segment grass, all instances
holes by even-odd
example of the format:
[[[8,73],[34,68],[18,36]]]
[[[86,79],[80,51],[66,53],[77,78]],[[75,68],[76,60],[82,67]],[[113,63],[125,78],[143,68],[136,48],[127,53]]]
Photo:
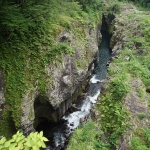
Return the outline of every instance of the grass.
[[[101,140],[105,138],[103,133],[94,122],[90,121],[88,123],[83,125],[77,129],[73,135],[73,136],[70,141],[69,146],[68,145],[67,150],[73,150],[71,149],[78,150],[99,150],[97,149],[105,150],[109,150],[110,146],[110,145],[105,142],[104,142]]]
[[[126,130],[127,125],[128,127],[128,122],[126,122],[126,120],[129,116],[127,111],[124,107],[124,103],[123,99],[130,90],[128,83],[129,80],[128,75],[124,74],[120,76],[117,75],[112,79],[110,84],[102,95],[100,100],[97,105],[96,108],[100,113],[99,117],[100,117],[99,125],[100,123],[102,127],[102,131],[106,132],[104,133],[109,133],[108,137],[107,137],[109,142],[112,147],[113,145],[117,147],[118,143],[118,140],[121,136]]]

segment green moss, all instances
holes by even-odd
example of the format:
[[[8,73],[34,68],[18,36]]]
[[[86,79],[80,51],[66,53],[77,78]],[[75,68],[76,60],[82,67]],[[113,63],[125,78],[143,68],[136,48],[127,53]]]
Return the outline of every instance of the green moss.
[[[84,60],[77,60],[76,62],[76,66],[79,68],[84,69],[87,65],[86,61]]]
[[[28,45],[16,36],[13,40],[8,43],[4,43],[0,46],[5,50],[1,52],[1,56],[0,64],[1,68],[5,71],[5,77],[6,83],[5,92],[6,104],[10,105],[9,113],[6,117],[5,112],[6,110],[3,111],[3,119],[1,122],[2,127],[0,130],[0,134],[7,136],[5,130],[9,126],[9,122],[7,125],[6,123],[8,119],[12,117],[13,120],[15,125],[16,129],[20,129],[20,117],[22,112],[21,108],[21,104],[24,98],[26,91],[29,87],[29,85],[35,84],[37,80],[38,81],[37,85],[38,87],[38,91],[42,94],[40,95],[45,95],[47,82],[47,78],[45,70],[45,65],[55,58],[55,56],[63,53],[68,54],[72,54],[75,52],[65,43],[59,44],[57,45],[53,43],[52,45],[52,40],[49,41],[48,35],[45,33],[46,34],[42,36],[46,38],[45,43],[47,43],[46,49],[50,49],[46,51],[42,50],[43,45],[40,39],[37,35],[33,35],[34,43]],[[5,121],[5,126],[2,125],[4,123]],[[15,44],[19,42],[19,45]],[[51,36],[50,39],[52,39]],[[51,46],[54,45],[53,47]]]
[[[14,134],[16,133],[16,128],[12,117],[10,116],[12,115],[9,107],[6,107],[3,112],[3,118],[4,118],[1,123],[0,125],[0,129],[1,133],[0,134],[3,135],[4,135],[9,138]]]
[[[113,64],[114,68],[109,68],[109,74],[111,75],[115,73],[127,72],[129,74],[134,77],[137,77],[141,79],[146,86],[150,85],[150,78],[149,73],[150,75],[150,71],[149,67],[150,69],[149,62],[150,54],[148,53],[147,55],[143,56],[139,56],[136,52],[131,49],[126,48],[123,50],[119,51],[121,57],[118,58],[120,59],[116,59]],[[124,58],[127,56],[129,57],[129,61],[128,61]]]
[[[138,87],[138,89],[139,96],[142,100],[146,95],[146,89],[143,87],[142,86]]]
[[[88,24],[92,23],[95,27],[97,20],[98,22],[100,17],[101,12],[97,11],[83,12],[79,3],[75,2],[70,2],[66,1],[58,5],[58,2],[52,1],[51,5],[52,5],[51,9],[47,13],[47,15],[41,15],[35,16],[38,14],[31,13],[35,17],[32,23],[28,22],[29,23],[26,29],[22,30],[18,28],[18,30],[12,33],[10,40],[3,41],[0,46],[0,67],[5,73],[5,82],[6,80],[5,93],[6,102],[5,106],[9,105],[9,109],[3,109],[2,120],[0,123],[0,135],[3,135],[9,138],[13,132],[20,128],[20,124],[21,122],[20,117],[22,113],[21,105],[27,92],[30,88],[30,97],[32,97],[32,92],[33,94],[37,86],[39,94],[44,97],[47,89],[47,82],[51,82],[52,78],[46,73],[45,66],[50,64],[55,59],[58,66],[61,61],[61,54],[74,55],[74,49],[69,46],[68,43],[56,43],[55,38],[62,30],[66,29],[68,32],[73,31],[72,27],[80,26],[74,30],[75,32],[76,38],[82,40],[83,44],[86,43],[85,38],[85,34],[84,29],[88,27]],[[32,109],[30,112],[29,118],[32,118]],[[10,121],[11,119],[14,126],[10,126]]]
[[[142,114],[138,114],[139,119],[141,120],[147,117],[147,114],[141,113]]]

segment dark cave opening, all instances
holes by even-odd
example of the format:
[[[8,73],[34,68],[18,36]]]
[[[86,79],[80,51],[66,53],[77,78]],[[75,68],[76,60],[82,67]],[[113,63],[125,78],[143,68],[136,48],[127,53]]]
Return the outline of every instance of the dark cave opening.
[[[49,126],[50,122],[56,122],[57,115],[56,117],[55,111],[52,106],[48,101],[47,98],[39,95],[39,96],[36,97],[34,103],[34,114],[35,116],[34,123],[33,125],[35,130],[39,132],[42,131],[44,131],[47,126]]]
[[[115,18],[114,14],[109,13],[108,15],[104,15],[103,13],[102,17],[102,21],[101,32],[104,31],[108,33],[109,35],[109,40],[112,36],[112,33],[114,29],[114,27],[113,22]]]

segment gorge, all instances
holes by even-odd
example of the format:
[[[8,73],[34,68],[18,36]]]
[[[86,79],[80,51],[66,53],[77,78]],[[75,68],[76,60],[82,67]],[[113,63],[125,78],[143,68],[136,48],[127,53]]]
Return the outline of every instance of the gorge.
[[[109,33],[108,32],[108,26],[104,15],[103,18],[101,29],[102,39],[101,43],[99,47],[99,60],[97,65],[96,65],[91,78],[88,83],[87,83],[83,93],[80,94],[77,98],[77,99],[61,119],[61,120],[56,123],[51,123],[47,121],[42,122],[38,125],[37,129],[39,132],[42,131],[44,132],[44,136],[48,138],[50,142],[50,145],[45,149],[49,150],[48,149],[60,150],[65,148],[68,141],[74,130],[83,122],[90,116],[90,112],[92,108],[95,104],[100,93],[101,88],[103,80],[106,77],[107,65],[111,55],[111,50],[109,46],[110,38],[111,37]],[[62,110],[62,107],[58,108]],[[45,108],[42,109],[45,110]]]
[[[150,64],[149,42],[150,36],[149,23],[149,11],[144,7],[148,7],[148,1],[137,3],[141,0],[134,0],[134,3],[110,0],[95,0],[87,1],[81,0],[71,1],[51,0],[51,4],[48,0],[39,1],[33,0],[29,1],[17,1],[11,0],[11,2],[1,2],[0,19],[0,43],[1,41],[0,59],[0,149],[4,150],[8,148],[8,144],[19,146],[11,140],[6,142],[4,136],[8,140],[12,137],[18,136],[18,130],[23,133],[25,140],[30,142],[22,144],[22,149],[30,147],[30,149],[34,148],[61,150],[66,149],[70,150],[91,149],[97,150],[101,149],[112,150],[145,150],[149,149],[149,143],[148,138],[150,134],[149,123],[149,110]],[[43,131],[45,137],[49,138],[49,142],[46,142],[47,148],[44,148],[44,144],[40,146],[40,141],[36,142],[39,136],[44,141],[43,133],[39,131]],[[30,139],[30,135],[36,135],[33,139],[35,143]],[[134,5],[139,4],[144,6],[141,8]]]

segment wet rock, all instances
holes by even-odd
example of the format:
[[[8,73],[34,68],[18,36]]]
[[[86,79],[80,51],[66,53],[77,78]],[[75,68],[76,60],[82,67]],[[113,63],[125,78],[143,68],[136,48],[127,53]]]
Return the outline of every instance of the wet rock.
[[[75,104],[72,104],[70,108],[71,110],[71,112],[78,111],[80,110],[78,107],[77,108]]]
[[[70,126],[74,126],[74,123],[70,123]]]
[[[106,66],[110,66],[108,65],[112,62],[108,61],[106,65]]]
[[[69,128],[67,124],[65,124],[64,127],[66,129],[66,133],[69,129]],[[67,123],[67,122],[66,121],[66,123]]]
[[[64,143],[62,143],[60,144],[61,148],[64,148],[65,144],[64,146]]]
[[[61,146],[58,146],[54,149],[57,150],[61,150]]]
[[[80,123],[84,122],[86,120],[84,118],[80,118]]]
[[[65,137],[68,138],[69,138],[70,134],[65,134]]]
[[[74,131],[74,129],[70,129],[70,131]]]
[[[68,129],[64,131],[66,132],[64,133],[68,134],[70,131],[70,129]]]

